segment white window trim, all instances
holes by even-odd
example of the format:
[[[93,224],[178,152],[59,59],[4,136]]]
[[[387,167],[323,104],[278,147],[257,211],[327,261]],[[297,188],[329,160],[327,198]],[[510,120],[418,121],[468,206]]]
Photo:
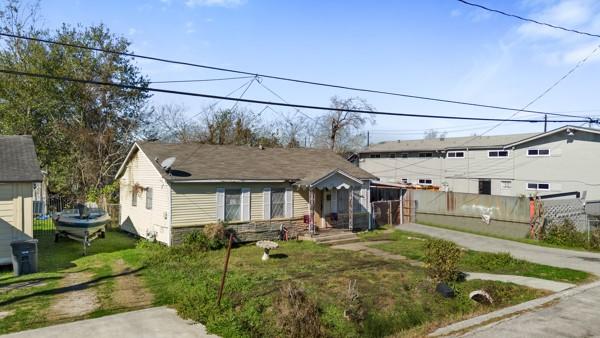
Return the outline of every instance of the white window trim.
[[[510,150],[500,149],[498,150],[488,150],[488,158],[497,159],[502,159],[509,158],[511,157],[511,153]],[[500,151],[505,151],[507,152],[507,156],[490,156],[490,153],[493,152],[502,152]]]
[[[526,185],[526,190],[531,191],[550,191],[551,189],[551,185],[548,183],[543,182],[539,183],[532,182],[528,182],[524,185]],[[540,183],[541,184],[544,184],[548,185],[548,189],[543,189],[539,188]],[[536,186],[536,188],[530,188],[529,185],[531,184],[535,184]]]
[[[551,156],[551,150],[549,149],[531,148],[527,149],[526,148],[527,153],[526,156],[529,157],[547,157]],[[529,152],[531,150],[537,150],[538,152],[538,154],[534,155],[530,155]],[[547,150],[548,152],[548,154],[540,155],[539,152],[541,150]]]
[[[433,180],[431,179],[425,178],[421,178],[423,179],[418,179],[419,185],[433,185]],[[429,180],[431,182],[429,183],[421,183],[422,180],[425,181]]]
[[[464,151],[448,151],[446,154],[446,159],[465,159],[466,157],[466,152]],[[461,157],[456,156],[457,152],[458,153],[462,153],[464,155]],[[452,153],[452,154],[456,154],[455,155],[454,157],[447,156]]]

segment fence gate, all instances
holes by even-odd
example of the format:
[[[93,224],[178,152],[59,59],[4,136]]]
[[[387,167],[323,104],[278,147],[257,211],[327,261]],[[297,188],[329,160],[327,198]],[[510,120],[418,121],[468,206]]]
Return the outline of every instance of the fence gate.
[[[374,227],[382,226],[387,224],[394,225],[409,223],[414,219],[413,216],[412,200],[405,198],[401,200],[392,200],[372,202],[372,214]]]

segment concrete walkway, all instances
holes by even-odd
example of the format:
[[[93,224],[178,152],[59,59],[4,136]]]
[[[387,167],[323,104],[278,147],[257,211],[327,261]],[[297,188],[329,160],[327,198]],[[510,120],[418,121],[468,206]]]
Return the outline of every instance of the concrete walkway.
[[[135,337],[152,338],[174,337],[183,338],[218,338],[218,336],[207,334],[203,325],[184,320],[178,317],[175,310],[164,307],[153,308],[107,316],[98,318],[74,322],[25,331],[0,336],[4,338],[78,338],[87,336],[97,338]]]
[[[477,251],[494,252],[508,252],[514,257],[536,263],[553,266],[574,269],[588,272],[600,276],[600,253],[595,253],[545,247],[489,237],[462,232],[412,223],[398,226],[395,228],[402,230],[419,233],[452,241],[463,247]]]

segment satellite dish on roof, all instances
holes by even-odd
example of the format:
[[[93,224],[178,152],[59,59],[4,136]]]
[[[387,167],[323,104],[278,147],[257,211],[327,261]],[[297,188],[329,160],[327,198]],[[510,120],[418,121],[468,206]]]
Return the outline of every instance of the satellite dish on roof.
[[[171,157],[167,158],[161,162],[161,167],[167,172],[169,172],[176,159],[176,157]]]

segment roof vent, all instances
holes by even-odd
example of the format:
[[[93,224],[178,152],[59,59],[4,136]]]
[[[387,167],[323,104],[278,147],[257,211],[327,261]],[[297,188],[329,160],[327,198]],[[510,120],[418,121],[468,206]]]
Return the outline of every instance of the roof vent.
[[[164,171],[165,169],[165,172],[169,173],[176,159],[176,157],[169,157],[161,162],[161,166]]]

